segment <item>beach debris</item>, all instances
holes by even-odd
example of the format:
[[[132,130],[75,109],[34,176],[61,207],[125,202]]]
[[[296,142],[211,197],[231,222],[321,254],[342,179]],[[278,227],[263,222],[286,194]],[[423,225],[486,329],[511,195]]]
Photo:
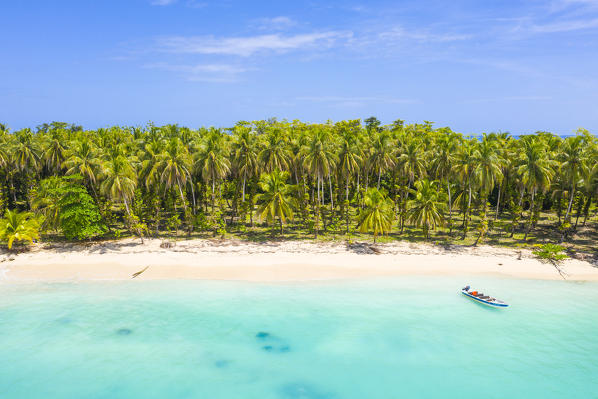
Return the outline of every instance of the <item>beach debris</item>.
[[[328,392],[324,392],[309,383],[298,382],[296,383],[292,383],[286,384],[281,387],[280,393],[283,398],[294,399],[332,399],[337,398],[337,395]]]
[[[170,241],[165,241],[160,244],[160,248],[166,249],[173,248],[175,245],[176,244]]]
[[[137,277],[144,272],[149,268],[149,265],[147,266],[143,269],[137,272],[132,274],[132,279]]]
[[[347,246],[348,249],[360,254],[381,254],[382,250],[375,246],[371,244],[362,242],[357,242],[353,243],[348,243]]]
[[[116,332],[117,335],[121,335],[123,336],[130,335],[132,332],[132,330],[128,328],[120,328],[122,329],[118,329]]]

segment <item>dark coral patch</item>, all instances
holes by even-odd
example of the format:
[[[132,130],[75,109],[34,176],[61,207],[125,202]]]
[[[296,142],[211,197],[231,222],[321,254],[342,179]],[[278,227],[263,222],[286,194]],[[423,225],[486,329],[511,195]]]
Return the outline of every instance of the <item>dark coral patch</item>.
[[[230,365],[231,361],[229,360],[218,360],[214,362],[215,367],[220,368],[226,368]]]
[[[121,335],[123,336],[132,334],[133,331],[131,329],[125,328],[120,328],[122,329],[118,329],[116,332],[117,335]]]

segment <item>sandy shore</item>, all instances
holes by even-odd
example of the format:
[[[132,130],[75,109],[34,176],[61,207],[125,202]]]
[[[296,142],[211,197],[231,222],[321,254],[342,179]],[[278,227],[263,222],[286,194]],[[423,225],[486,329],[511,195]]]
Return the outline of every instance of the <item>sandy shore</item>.
[[[193,240],[177,242],[172,248],[161,248],[162,240],[146,240],[144,244],[137,240],[128,239],[115,242],[106,242],[87,245],[69,244],[38,244],[31,251],[16,255],[0,254],[0,282],[37,281],[112,280],[131,279],[132,274],[148,266],[147,270],[138,276],[138,280],[159,279],[189,279],[267,281],[288,281],[342,279],[408,275],[459,275],[486,274],[522,278],[547,279],[563,279],[553,265],[536,260],[531,252],[483,246],[475,248],[458,246],[447,248],[430,245],[403,243],[381,244],[376,246],[380,253],[373,253],[367,245],[348,246],[343,243],[313,243],[302,241],[255,243],[231,241]],[[587,262],[567,259],[560,267],[567,280],[598,280],[598,268]]]

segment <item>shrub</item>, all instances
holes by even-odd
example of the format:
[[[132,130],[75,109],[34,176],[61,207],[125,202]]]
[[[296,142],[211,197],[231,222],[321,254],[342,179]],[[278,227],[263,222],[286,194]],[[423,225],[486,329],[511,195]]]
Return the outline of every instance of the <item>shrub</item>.
[[[537,249],[533,251],[534,255],[540,259],[547,260],[553,262],[558,262],[568,258],[568,257],[564,252],[565,248],[559,245],[555,244],[548,243],[541,246]]]

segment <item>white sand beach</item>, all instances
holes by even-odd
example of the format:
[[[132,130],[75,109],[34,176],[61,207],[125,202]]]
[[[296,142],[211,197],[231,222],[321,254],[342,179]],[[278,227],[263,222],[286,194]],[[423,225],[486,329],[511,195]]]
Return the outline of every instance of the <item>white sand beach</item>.
[[[554,266],[535,259],[529,250],[517,250],[484,246],[443,248],[439,246],[401,242],[375,245],[380,254],[373,253],[367,245],[351,245],[337,242],[319,243],[295,241],[255,243],[225,240],[181,240],[170,248],[161,248],[162,239],[150,239],[141,244],[139,240],[127,239],[118,241],[86,244],[37,244],[28,253],[0,255],[0,282],[35,281],[118,280],[131,279],[133,274],[149,266],[137,279],[182,279],[237,280],[264,282],[276,282],[310,280],[326,280],[408,275],[457,275],[488,274],[519,278],[548,279],[563,279]],[[588,262],[570,259],[559,265],[566,280],[598,281],[598,268]]]

